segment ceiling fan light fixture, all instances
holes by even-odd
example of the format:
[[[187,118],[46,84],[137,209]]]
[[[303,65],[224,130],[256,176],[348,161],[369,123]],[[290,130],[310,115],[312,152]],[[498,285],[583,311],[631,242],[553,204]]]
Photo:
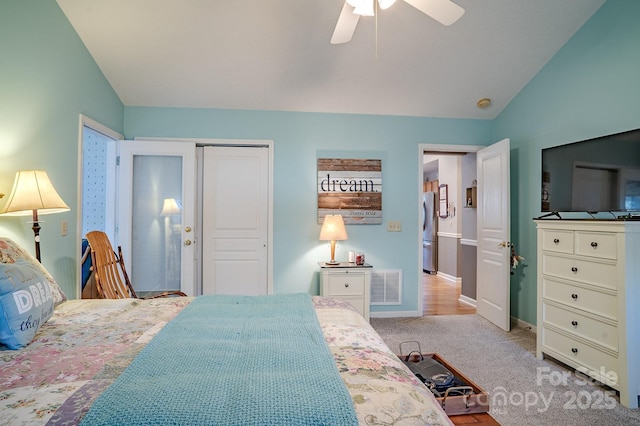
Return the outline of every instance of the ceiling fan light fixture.
[[[363,0],[359,5],[355,7],[353,13],[362,16],[374,16],[374,1],[376,0]]]
[[[380,9],[384,10],[390,7],[394,4],[396,0],[378,0],[378,2]]]

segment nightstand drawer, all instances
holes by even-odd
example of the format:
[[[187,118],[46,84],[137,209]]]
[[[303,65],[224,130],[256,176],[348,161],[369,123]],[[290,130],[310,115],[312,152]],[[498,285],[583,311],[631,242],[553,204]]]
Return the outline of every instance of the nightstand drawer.
[[[591,232],[575,232],[575,254],[613,260],[617,259],[617,250],[616,233]]]
[[[543,277],[542,280],[543,298],[552,300],[575,308],[616,320],[618,316],[617,309],[617,297],[614,295],[580,287]]]
[[[542,256],[542,274],[549,275],[599,286],[612,289],[616,289],[616,284],[618,281],[616,265],[611,263],[603,263],[561,256],[545,252]]]
[[[547,324],[551,324],[572,334],[582,336],[614,351],[618,351],[618,331],[617,326],[574,312],[566,308],[562,308],[543,302],[543,321]]]
[[[365,291],[365,278],[364,274],[352,273],[334,273],[329,276],[328,285],[329,296],[337,296],[364,295]]]
[[[566,231],[551,229],[542,231],[542,250],[562,253],[573,254],[574,250],[574,231]]]

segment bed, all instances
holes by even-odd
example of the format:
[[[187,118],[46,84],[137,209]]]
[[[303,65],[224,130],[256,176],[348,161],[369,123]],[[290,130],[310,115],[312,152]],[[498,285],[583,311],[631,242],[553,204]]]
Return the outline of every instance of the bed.
[[[143,300],[67,300],[49,275],[41,275],[39,283],[52,286],[41,291],[42,303],[50,293],[54,309],[31,338],[14,350],[0,343],[0,424],[40,425],[47,424],[145,424],[325,424],[397,425],[452,424],[429,390],[419,382],[385,344],[369,324],[346,303],[333,299],[303,294],[260,296],[221,296],[179,297]],[[6,284],[2,296],[3,317],[8,313]],[[6,240],[0,240],[0,252],[6,261]],[[20,263],[16,258],[27,255],[13,251],[13,264]],[[41,319],[48,316],[47,307],[43,307]],[[329,358],[330,371],[321,368]],[[231,418],[215,417],[230,412]]]

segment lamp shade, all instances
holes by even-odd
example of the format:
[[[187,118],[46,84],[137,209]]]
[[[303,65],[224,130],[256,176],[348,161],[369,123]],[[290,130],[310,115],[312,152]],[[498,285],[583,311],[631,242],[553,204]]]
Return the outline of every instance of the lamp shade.
[[[325,241],[331,241],[344,240],[348,239],[348,235],[346,229],[343,219],[341,215],[326,215],[324,219],[320,234],[319,239]]]
[[[162,216],[167,216],[180,214],[181,211],[179,206],[175,198],[166,198],[163,203],[163,207],[161,213]]]
[[[34,210],[37,210],[39,214],[48,214],[69,211],[70,209],[57,192],[54,187],[45,171],[39,170],[17,171],[12,190],[5,205],[0,213],[5,215],[22,216],[32,215]]]

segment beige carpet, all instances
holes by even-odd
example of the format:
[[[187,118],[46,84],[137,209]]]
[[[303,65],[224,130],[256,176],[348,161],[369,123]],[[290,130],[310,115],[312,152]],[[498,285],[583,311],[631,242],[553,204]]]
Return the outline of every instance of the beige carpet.
[[[504,332],[478,315],[446,315],[417,318],[371,318],[371,324],[390,347],[397,352],[401,341],[419,341],[423,352],[436,352],[471,379],[490,394],[490,414],[503,425],[640,425],[640,410],[630,410],[620,405],[616,394],[607,388],[588,383],[568,368],[548,359],[538,360],[535,356],[536,335],[528,329],[516,328],[509,332]]]

